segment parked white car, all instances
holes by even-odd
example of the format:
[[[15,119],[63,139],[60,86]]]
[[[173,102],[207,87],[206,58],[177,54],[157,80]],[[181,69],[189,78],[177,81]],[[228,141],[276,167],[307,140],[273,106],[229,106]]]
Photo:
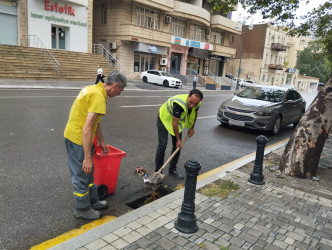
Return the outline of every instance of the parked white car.
[[[152,83],[165,86],[166,87],[174,87],[178,88],[182,87],[182,83],[181,80],[178,79],[173,77],[166,72],[162,71],[152,70],[147,70],[149,71],[142,72],[140,76],[141,79],[146,83]]]
[[[255,86],[256,84],[254,81],[250,80],[245,80],[242,87]]]

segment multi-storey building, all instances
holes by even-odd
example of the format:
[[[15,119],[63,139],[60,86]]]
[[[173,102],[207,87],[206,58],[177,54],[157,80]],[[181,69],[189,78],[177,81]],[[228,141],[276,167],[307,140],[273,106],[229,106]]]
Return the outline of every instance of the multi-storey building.
[[[37,39],[48,49],[57,49],[81,52],[91,52],[92,44],[92,12],[93,0],[4,0],[0,0],[0,44],[4,44],[24,46],[35,46],[30,42],[29,44],[29,38]]]
[[[246,25],[242,27],[242,34],[234,36],[234,42],[230,45],[238,50],[237,51],[235,58],[230,64],[229,73],[244,79],[249,79],[258,83],[279,86],[283,84],[289,84],[298,87],[299,83],[297,79],[299,73],[296,69],[297,56],[297,52],[303,50],[312,39],[301,37],[289,37],[281,28],[270,26],[266,24],[259,24],[250,29]],[[305,90],[309,88],[307,86],[300,87]]]
[[[219,14],[211,12],[211,7],[207,0],[184,0],[180,1],[166,0],[94,0],[93,43],[102,45],[111,52],[114,57],[126,68],[126,74],[133,78],[138,76],[140,72],[152,69],[167,70],[168,72],[186,75],[191,70],[203,75],[207,74],[209,70],[217,76],[225,75],[227,69],[227,63],[235,56],[236,50],[230,46],[232,35],[241,33],[235,29],[237,23]]]

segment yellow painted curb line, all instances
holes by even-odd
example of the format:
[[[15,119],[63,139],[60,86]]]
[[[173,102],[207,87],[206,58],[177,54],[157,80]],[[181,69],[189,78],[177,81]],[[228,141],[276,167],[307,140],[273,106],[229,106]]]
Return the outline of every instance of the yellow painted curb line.
[[[221,171],[222,170],[226,169],[231,166],[246,159],[255,155],[256,153],[257,152],[252,152],[254,153],[249,154],[238,159],[223,165],[214,169],[209,171],[202,174],[197,177],[197,181],[199,181],[209,177]],[[269,149],[283,143],[287,142],[290,139],[285,139],[281,141],[280,141],[265,148],[265,149]]]
[[[31,250],[42,250],[47,249],[77,236],[86,232],[103,224],[116,218],[117,217],[111,216],[105,216],[100,219],[91,222],[82,226],[78,229],[75,229],[61,235],[37,245],[32,247]]]

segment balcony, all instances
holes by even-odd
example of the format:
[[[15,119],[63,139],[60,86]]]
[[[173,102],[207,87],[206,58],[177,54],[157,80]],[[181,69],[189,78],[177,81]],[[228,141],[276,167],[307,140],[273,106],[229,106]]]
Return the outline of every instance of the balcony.
[[[273,50],[282,51],[286,51],[286,46],[283,45],[279,43],[272,43],[271,48]]]
[[[227,18],[220,15],[215,15],[211,16],[211,28],[221,29],[227,31],[228,31],[234,34],[241,34],[241,30],[236,29],[237,22],[231,20]]]
[[[175,1],[163,0],[152,0],[148,1],[144,0],[134,0],[135,3],[140,4],[144,6],[149,7],[160,10],[170,12],[172,12],[173,8],[173,2]]]
[[[198,6],[186,3],[177,1],[174,1],[174,12],[171,14],[175,14],[175,15],[185,19],[191,19],[191,20],[199,22],[209,27],[210,25],[210,12]]]
[[[214,43],[213,51],[210,52],[210,55],[222,56],[227,57],[234,58],[236,53],[236,49],[234,48],[229,47],[221,45],[215,44]]]
[[[132,41],[146,43],[152,44],[160,46],[169,47],[171,46],[171,40],[172,34],[158,30],[150,29],[135,25],[131,24],[121,24],[121,28],[117,35],[121,40],[128,41]]]
[[[280,64],[269,64],[268,67],[269,69],[278,70],[283,70],[283,66]]]

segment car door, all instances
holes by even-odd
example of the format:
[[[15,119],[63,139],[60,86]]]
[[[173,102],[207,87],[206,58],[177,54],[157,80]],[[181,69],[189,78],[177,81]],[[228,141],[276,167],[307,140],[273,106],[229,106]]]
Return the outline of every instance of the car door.
[[[300,94],[297,92],[293,90],[294,94],[295,104],[294,111],[294,115],[292,120],[293,122],[297,122],[298,119],[301,113],[305,107],[304,108],[303,100]]]
[[[293,93],[296,91],[290,90],[286,93],[283,110],[284,110],[283,115],[283,123],[286,124],[292,123],[294,120],[294,116],[296,120],[296,116],[297,112],[296,106],[297,108],[296,95]]]
[[[163,78],[160,72],[158,71],[156,71],[156,82],[158,85],[162,85],[163,83]]]
[[[149,81],[149,82],[154,83],[156,83],[156,74],[155,73],[157,72],[153,71],[148,71],[149,77],[148,75]]]

